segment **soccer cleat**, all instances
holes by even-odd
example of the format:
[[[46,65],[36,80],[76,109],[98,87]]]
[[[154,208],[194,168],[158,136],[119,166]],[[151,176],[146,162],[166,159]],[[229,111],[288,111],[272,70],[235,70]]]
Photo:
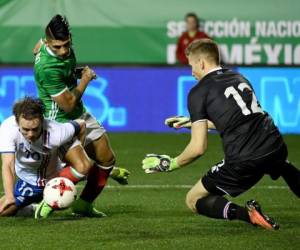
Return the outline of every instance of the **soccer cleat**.
[[[130,172],[126,169],[124,168],[114,167],[111,172],[110,175],[110,177],[116,181],[120,184],[123,185],[127,185],[128,183],[128,178],[130,174]]]
[[[106,217],[106,214],[97,210],[93,205],[93,204],[83,200],[80,198],[79,197],[72,205],[72,215],[80,217],[94,217],[99,218]]]
[[[55,210],[51,207],[43,200],[44,201],[42,201],[36,206],[34,216],[35,219],[43,219],[48,218],[50,214]]]
[[[246,202],[246,208],[247,208],[250,220],[250,221],[253,225],[257,225],[269,230],[278,230],[279,228],[279,224],[272,218],[262,213],[261,208],[261,207],[258,202],[254,200],[251,200]]]

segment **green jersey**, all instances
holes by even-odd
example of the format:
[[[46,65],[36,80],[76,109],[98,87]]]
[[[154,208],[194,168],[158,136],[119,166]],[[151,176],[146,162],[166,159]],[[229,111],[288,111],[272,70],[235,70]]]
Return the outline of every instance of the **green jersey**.
[[[76,60],[75,55],[72,49],[70,49],[70,53],[68,57],[64,59],[58,57],[43,43],[37,56],[36,54],[34,69],[35,81],[38,91],[38,95],[40,99],[41,99],[45,106],[45,111],[44,116],[49,119],[56,120],[60,122],[64,122],[78,118],[86,111],[81,100],[74,109],[74,110],[68,113],[58,107],[57,103],[52,99],[52,97],[58,96],[62,93],[67,89],[71,91],[77,86],[77,81],[74,74],[76,65]]]

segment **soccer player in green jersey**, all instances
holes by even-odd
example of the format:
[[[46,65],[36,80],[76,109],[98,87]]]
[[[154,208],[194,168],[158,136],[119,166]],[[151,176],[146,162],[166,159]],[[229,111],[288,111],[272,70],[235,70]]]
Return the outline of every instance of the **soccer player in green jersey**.
[[[108,137],[104,128],[91,114],[86,111],[81,98],[88,85],[96,76],[94,71],[86,66],[81,73],[81,77],[78,84],[75,76],[76,60],[74,52],[72,48],[72,37],[67,19],[60,15],[56,15],[50,21],[45,30],[45,39],[42,39],[35,47],[33,52],[36,55],[34,68],[35,80],[38,91],[38,96],[43,102],[46,108],[45,117],[61,122],[65,122],[79,118],[85,120],[87,133],[84,148],[89,158],[93,159],[95,163],[87,175],[87,183],[82,192],[79,199],[76,200],[72,207],[74,213],[86,216],[96,216],[101,213],[94,208],[92,203],[100,193],[106,184],[109,175],[119,182],[127,182],[129,172],[125,169],[115,167],[115,156],[109,142]],[[65,176],[76,183],[78,178],[70,166],[64,169]],[[64,160],[68,163],[68,159],[78,157],[76,151],[71,144]],[[42,208],[39,211],[49,211],[48,207]]]

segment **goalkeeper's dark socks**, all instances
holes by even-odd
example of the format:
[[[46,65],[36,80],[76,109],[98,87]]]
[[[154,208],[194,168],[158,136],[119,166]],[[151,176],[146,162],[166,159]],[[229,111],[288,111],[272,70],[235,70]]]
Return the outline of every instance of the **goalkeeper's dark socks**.
[[[110,173],[114,166],[107,167],[101,166],[94,164],[92,168],[90,170],[87,177],[87,182],[81,194],[80,198],[88,202],[93,202],[101,192],[104,188],[107,182],[108,176],[109,178]]]
[[[243,207],[241,207],[229,201],[225,198],[222,196],[213,195],[209,195],[205,197],[200,199],[196,202],[196,208],[198,213],[205,216],[218,219],[227,219],[232,220],[236,219],[245,221],[250,222],[250,220],[247,209]]]
[[[233,220],[235,219],[245,221],[251,223],[250,220],[249,214],[247,209],[236,204],[230,202],[228,210],[227,217],[229,220]]]

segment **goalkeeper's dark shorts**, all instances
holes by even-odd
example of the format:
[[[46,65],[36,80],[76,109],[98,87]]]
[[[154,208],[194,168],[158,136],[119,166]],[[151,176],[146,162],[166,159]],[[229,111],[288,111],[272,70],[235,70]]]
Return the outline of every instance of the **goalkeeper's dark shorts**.
[[[284,143],[283,146],[278,150],[270,154],[258,159],[245,161],[236,163],[227,163],[223,160],[211,168],[202,179],[202,183],[205,188],[209,193],[219,195],[229,195],[235,197],[241,194],[246,191],[252,187],[266,174],[270,175],[273,180],[278,179],[284,169],[285,164],[288,164],[286,160],[287,158],[287,149]]]

